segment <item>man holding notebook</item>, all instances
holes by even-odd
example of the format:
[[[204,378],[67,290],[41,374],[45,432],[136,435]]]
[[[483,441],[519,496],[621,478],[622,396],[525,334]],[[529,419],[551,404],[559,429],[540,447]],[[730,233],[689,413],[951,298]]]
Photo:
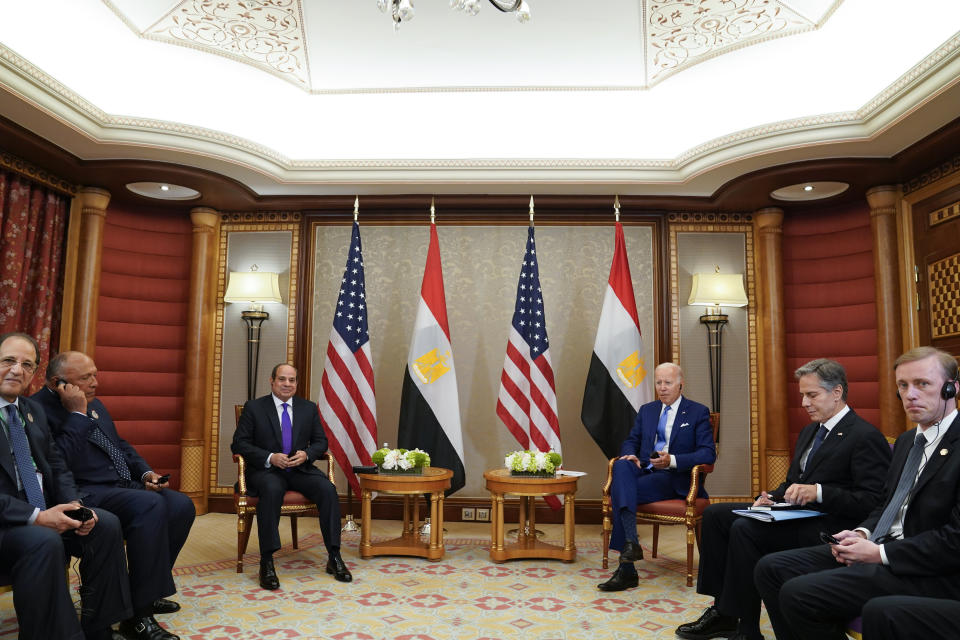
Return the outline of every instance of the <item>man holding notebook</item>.
[[[704,512],[697,592],[715,597],[714,603],[697,620],[677,627],[676,635],[687,640],[727,637],[750,640],[759,638],[760,596],[753,584],[754,566],[766,553],[817,544],[820,531],[839,531],[860,522],[879,501],[890,458],[890,448],[880,431],[857,415],[846,403],[848,385],[845,369],[834,360],[816,359],[795,370],[803,406],[812,421],[799,434],[793,459],[785,481],[776,489],[761,492],[752,506],[759,507],[785,502],[823,513],[823,516],[779,522],[763,522],[735,515],[732,511],[751,507],[746,503],[715,503]]]

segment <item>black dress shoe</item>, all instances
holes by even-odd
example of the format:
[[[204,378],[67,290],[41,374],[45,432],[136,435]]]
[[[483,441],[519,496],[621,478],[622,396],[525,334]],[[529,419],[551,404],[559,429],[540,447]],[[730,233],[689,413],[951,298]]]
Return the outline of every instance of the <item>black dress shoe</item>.
[[[339,553],[330,553],[326,567],[326,572],[333,575],[337,581],[344,582],[352,582],[352,576],[342,559]]]
[[[709,606],[696,621],[680,625],[675,632],[677,636],[686,640],[708,640],[714,638],[729,638],[737,632],[738,619],[736,617],[726,616],[720,613],[715,606]]]
[[[620,562],[635,562],[643,559],[643,551],[639,544],[630,540],[625,541],[620,554]]]
[[[638,586],[639,579],[635,572],[628,574],[622,563],[607,582],[598,584],[597,588],[602,591],[606,591],[611,592],[624,590]]]
[[[122,621],[119,626],[119,631],[127,638],[131,640],[179,640],[179,636],[167,632],[152,616],[137,617]]]
[[[279,588],[279,582],[272,559],[260,560],[259,579],[259,583],[262,588],[268,590],[275,590]]]
[[[154,615],[159,614],[170,614],[179,611],[182,607],[176,602],[165,598],[161,598],[154,601],[152,605],[152,610]]]

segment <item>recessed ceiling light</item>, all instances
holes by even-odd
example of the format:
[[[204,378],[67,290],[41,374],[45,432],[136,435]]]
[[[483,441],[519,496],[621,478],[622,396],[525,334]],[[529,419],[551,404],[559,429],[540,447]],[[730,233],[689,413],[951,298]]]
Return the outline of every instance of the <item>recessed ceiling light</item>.
[[[153,182],[135,182],[125,185],[128,190],[139,195],[150,198],[166,200],[191,200],[200,197],[200,192],[191,188],[173,184]]]
[[[780,188],[771,192],[770,196],[775,199],[785,201],[808,201],[828,198],[845,192],[849,187],[849,183],[841,182],[822,181],[818,182],[810,182],[800,183]]]

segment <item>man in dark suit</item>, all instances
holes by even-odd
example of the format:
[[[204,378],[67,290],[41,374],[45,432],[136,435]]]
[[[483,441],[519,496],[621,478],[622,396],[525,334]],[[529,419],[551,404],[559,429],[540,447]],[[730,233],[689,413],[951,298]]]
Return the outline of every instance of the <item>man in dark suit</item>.
[[[78,639],[108,639],[112,637],[111,624],[131,615],[131,599],[128,591],[120,525],[114,514],[97,509],[88,509],[93,518],[81,522],[65,514],[80,507],[79,491],[50,433],[43,410],[28,398],[20,396],[27,388],[38,366],[39,350],[33,337],[20,333],[0,335],[0,420],[4,424],[0,441],[0,571],[11,578],[21,640]],[[80,567],[82,608],[79,623],[64,576],[65,553],[81,558]]]
[[[47,368],[47,385],[32,396],[45,410],[55,439],[88,505],[108,510],[119,518],[126,542],[130,589],[135,615],[121,624],[121,630],[130,637],[145,640],[170,640],[176,638],[157,623],[154,614],[176,612],[181,606],[165,598],[176,592],[171,570],[186,540],[195,517],[195,508],[190,498],[165,486],[160,477],[129,443],[120,437],[108,411],[96,395],[98,385],[96,365],[91,358],[81,352],[69,351],[54,356]]]
[[[880,431],[854,413],[846,404],[848,386],[846,372],[838,362],[818,358],[795,370],[803,406],[812,421],[800,432],[794,456],[785,481],[771,492],[763,491],[752,506],[787,502],[825,513],[822,517],[776,523],[766,523],[737,516],[732,510],[750,508],[750,503],[719,503],[710,505],[704,512],[697,592],[715,597],[714,603],[697,621],[681,625],[675,635],[688,640],[703,640],[720,637],[754,640],[762,638],[759,628],[760,598],[753,583],[754,567],[761,557],[770,552],[818,544],[820,531],[834,531],[853,526],[867,516],[879,501],[890,459],[890,448]]]
[[[321,531],[328,553],[326,572],[342,582],[351,582],[352,576],[340,556],[340,509],[335,487],[321,470],[312,464],[327,451],[327,442],[319,417],[317,404],[294,395],[297,387],[297,370],[289,364],[277,364],[271,372],[271,394],[246,402],[239,420],[231,448],[233,453],[242,455],[246,462],[246,480],[253,493],[259,497],[256,514],[261,559],[259,577],[261,587],[271,590],[279,588],[279,582],[273,562],[273,553],[280,548],[279,521],[284,493],[288,490],[298,491],[317,506]]]
[[[611,578],[597,587],[604,591],[618,591],[637,586],[638,578],[634,562],[643,558],[636,529],[636,505],[667,499],[685,497],[690,488],[690,471],[695,465],[713,463],[716,457],[715,445],[707,407],[682,397],[683,372],[675,363],[662,363],[655,370],[655,387],[659,400],[643,405],[637,414],[633,428],[621,448],[621,457],[614,463],[611,482],[612,528],[610,548],[620,551],[619,566]],[[707,497],[701,486],[701,497]]]
[[[862,610],[862,637],[866,640],[930,640],[936,638],[948,638],[955,635],[960,627],[960,601],[935,597],[903,596],[885,596],[869,600]]]
[[[958,365],[952,355],[930,347],[920,347],[901,355],[895,363],[896,382],[906,414],[919,426],[901,435],[896,442],[882,500],[858,528],[832,534],[839,542],[766,555],[756,566],[755,580],[778,638],[843,639],[846,622],[860,614],[863,606],[871,599],[889,595],[928,596],[956,599],[960,596],[960,452],[960,427],[957,416]]]

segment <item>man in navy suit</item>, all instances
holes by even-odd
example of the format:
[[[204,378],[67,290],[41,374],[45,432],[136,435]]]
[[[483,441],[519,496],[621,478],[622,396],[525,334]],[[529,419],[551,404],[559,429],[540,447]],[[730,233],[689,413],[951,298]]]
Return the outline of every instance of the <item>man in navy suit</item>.
[[[110,625],[131,615],[131,600],[128,590],[120,524],[114,514],[98,509],[90,509],[94,517],[81,523],[66,514],[80,507],[80,493],[50,433],[43,409],[28,398],[19,395],[27,389],[38,366],[39,351],[33,337],[20,333],[8,333],[0,337],[0,454],[0,571],[10,577],[13,587],[13,597],[19,625],[19,638],[26,640],[68,639],[109,640],[112,636]],[[65,553],[80,557],[82,615],[78,620],[64,576]]]
[[[675,634],[686,640],[703,640],[720,637],[742,640],[760,640],[760,597],[753,583],[753,570],[760,558],[767,553],[818,544],[820,531],[834,531],[853,526],[867,516],[881,498],[884,479],[890,460],[890,447],[880,431],[857,415],[846,403],[848,384],[845,370],[838,362],[818,358],[795,370],[802,406],[812,421],[800,432],[792,462],[784,482],[774,489],[761,492],[752,506],[770,505],[776,502],[789,502],[825,514],[820,517],[777,523],[766,523],[738,516],[732,510],[749,508],[751,503],[714,503],[705,510],[703,518],[697,592],[715,597],[714,603],[696,621],[680,625]]]
[[[917,347],[900,356],[895,363],[895,378],[906,415],[919,426],[898,437],[884,488],[884,497],[858,528],[832,533],[838,544],[827,544],[766,555],[758,564],[753,575],[778,638],[844,639],[846,623],[860,614],[867,601],[885,596],[927,596],[960,599],[960,475],[960,422],[957,410],[958,364],[952,355],[930,347]]]
[[[662,363],[655,370],[655,388],[659,400],[643,405],[637,415],[634,426],[621,448],[621,456],[613,465],[611,491],[613,528],[609,547],[620,551],[619,566],[611,578],[597,587],[604,591],[618,591],[637,586],[639,578],[633,563],[643,558],[636,527],[636,505],[668,499],[685,497],[690,487],[690,470],[697,464],[712,464],[717,456],[707,407],[682,397],[683,372],[675,363]],[[707,497],[701,486],[700,497]]]
[[[243,456],[246,462],[246,481],[253,494],[259,497],[256,510],[260,555],[260,584],[264,589],[273,590],[280,587],[273,561],[273,553],[281,547],[278,528],[283,496],[287,490],[298,491],[317,506],[321,531],[328,553],[326,572],[342,582],[350,582],[353,578],[340,556],[340,510],[336,489],[324,473],[312,464],[327,451],[327,442],[319,417],[317,404],[294,395],[297,388],[297,370],[291,365],[282,363],[275,366],[271,373],[271,394],[246,402],[239,420],[231,448],[232,452]]]
[[[160,477],[129,443],[120,437],[108,410],[96,396],[98,386],[97,367],[91,358],[81,352],[69,351],[53,356],[47,368],[47,385],[32,396],[45,410],[55,439],[88,505],[108,510],[119,518],[126,542],[130,589],[135,615],[121,624],[121,631],[130,637],[145,640],[169,640],[178,638],[159,625],[153,615],[178,611],[180,605],[166,598],[176,592],[172,571],[176,559],[187,538],[195,517],[195,508],[190,498],[165,486]]]

